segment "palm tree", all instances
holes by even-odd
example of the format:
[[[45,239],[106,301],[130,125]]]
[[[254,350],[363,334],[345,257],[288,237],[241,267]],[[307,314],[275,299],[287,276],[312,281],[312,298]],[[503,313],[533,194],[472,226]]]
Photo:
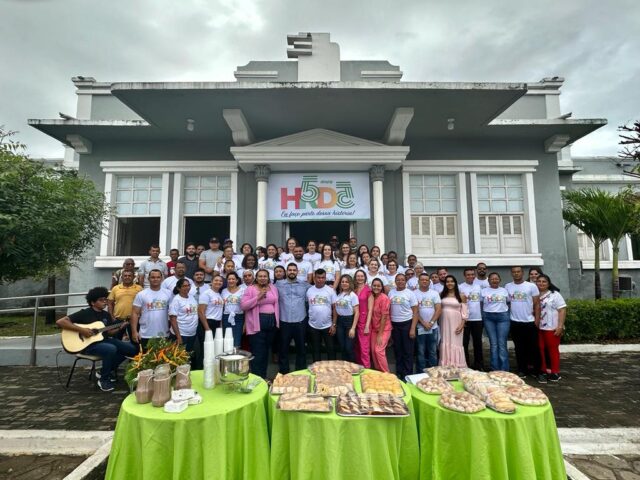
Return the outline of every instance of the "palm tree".
[[[567,223],[566,227],[575,226],[590,238],[594,245],[594,292],[596,300],[601,299],[602,295],[600,272],[600,247],[608,239],[608,234],[604,228],[603,223],[597,214],[597,205],[604,202],[605,192],[592,188],[585,188],[578,190],[564,191],[562,195],[563,197],[563,218]]]
[[[601,298],[601,291],[599,273],[599,247],[607,239],[611,240],[613,253],[612,270],[612,295],[614,299],[619,297],[619,274],[618,270],[619,252],[619,245],[625,235],[640,232],[640,204],[632,188],[628,187],[616,193],[608,192],[595,188],[588,188],[572,191],[568,191],[563,194],[565,205],[563,212],[563,218],[569,223],[579,228],[592,239],[595,246],[595,293],[596,299]]]

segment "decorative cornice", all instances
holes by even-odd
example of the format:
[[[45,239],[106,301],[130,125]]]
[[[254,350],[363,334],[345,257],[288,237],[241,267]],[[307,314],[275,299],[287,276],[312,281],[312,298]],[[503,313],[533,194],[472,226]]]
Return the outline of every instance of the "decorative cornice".
[[[263,164],[255,165],[254,169],[254,173],[256,182],[268,182],[271,171],[270,166]]]

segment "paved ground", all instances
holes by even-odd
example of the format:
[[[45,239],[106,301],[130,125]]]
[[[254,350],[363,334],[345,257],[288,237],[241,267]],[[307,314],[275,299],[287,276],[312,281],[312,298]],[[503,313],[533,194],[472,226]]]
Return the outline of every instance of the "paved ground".
[[[58,429],[81,430],[114,430],[120,404],[128,393],[126,384],[120,379],[114,392],[103,393],[87,380],[88,370],[80,369],[75,373],[69,393],[62,386],[66,380],[68,368],[63,368],[25,367],[5,367],[0,370],[0,403],[4,408],[0,409],[0,429]],[[558,383],[541,386],[550,397],[555,413],[558,427],[582,427],[593,428],[616,427],[640,427],[640,353],[602,355],[584,354],[565,355],[562,361],[563,379]],[[274,376],[276,366],[271,364],[269,373]],[[539,386],[535,380],[530,378],[527,383]]]
[[[575,455],[567,456],[567,460],[575,466],[588,477],[595,480],[640,480],[640,454],[638,455]]]
[[[86,459],[82,457],[55,455],[29,456],[24,456],[0,456],[0,479],[31,480],[38,480],[42,479],[53,480],[59,480],[64,478],[80,464]]]

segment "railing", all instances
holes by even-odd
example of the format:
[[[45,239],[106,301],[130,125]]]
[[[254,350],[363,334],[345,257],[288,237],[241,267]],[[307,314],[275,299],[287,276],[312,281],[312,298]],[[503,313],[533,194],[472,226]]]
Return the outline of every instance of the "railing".
[[[30,366],[36,366],[36,349],[37,323],[38,315],[40,311],[61,309],[73,307],[84,307],[84,304],[70,304],[62,305],[40,306],[40,299],[63,297],[85,296],[86,292],[81,293],[72,293],[52,294],[12,297],[0,298],[0,302],[4,301],[27,300],[35,299],[35,305],[32,307],[23,307],[0,309],[0,315],[10,313],[27,312],[34,311],[31,339],[30,356]]]

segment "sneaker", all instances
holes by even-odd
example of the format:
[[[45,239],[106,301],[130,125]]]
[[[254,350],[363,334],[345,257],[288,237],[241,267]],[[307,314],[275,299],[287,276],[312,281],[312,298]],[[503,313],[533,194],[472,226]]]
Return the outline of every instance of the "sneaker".
[[[115,383],[116,381],[116,376],[115,372],[112,371],[109,377],[110,380]],[[100,372],[96,371],[95,374],[97,380],[98,378],[98,380],[102,378],[102,376]]]
[[[548,382],[548,379],[546,374],[542,373],[538,375],[537,378],[538,383],[545,384]]]
[[[518,377],[523,379],[527,377],[527,373],[525,372],[519,372],[521,371],[517,372]]]
[[[551,373],[548,378],[550,382],[557,382],[562,378],[559,374],[555,373]]]
[[[108,379],[99,379],[97,382],[98,387],[104,392],[106,392],[113,391],[115,388],[113,383]]]

